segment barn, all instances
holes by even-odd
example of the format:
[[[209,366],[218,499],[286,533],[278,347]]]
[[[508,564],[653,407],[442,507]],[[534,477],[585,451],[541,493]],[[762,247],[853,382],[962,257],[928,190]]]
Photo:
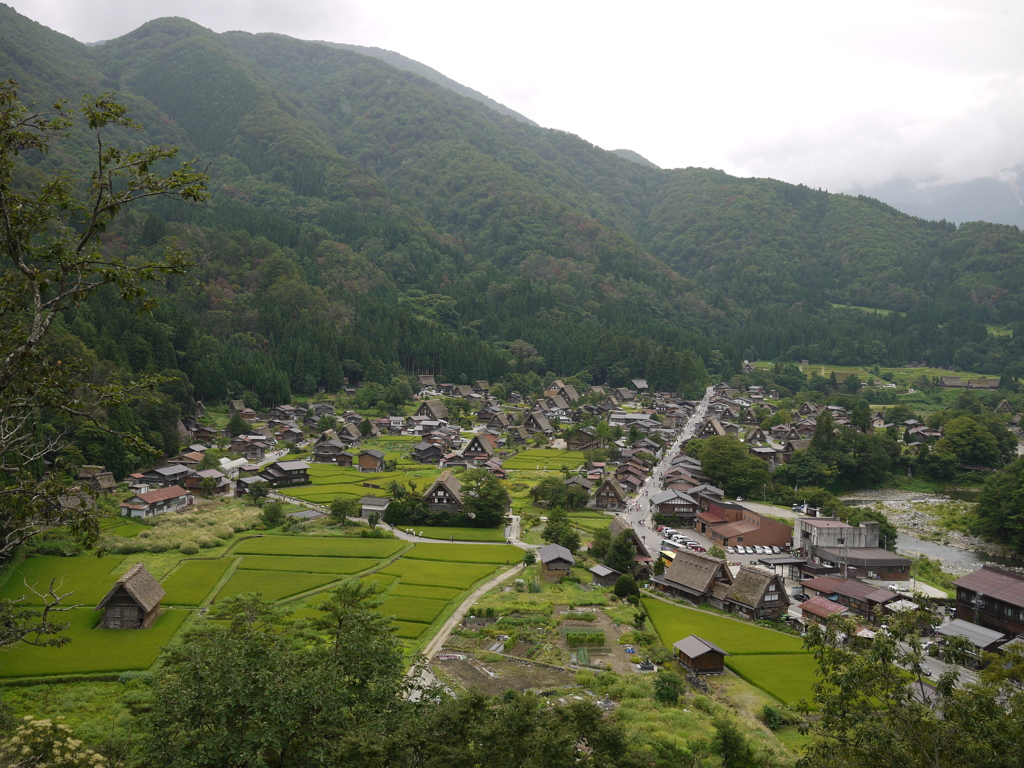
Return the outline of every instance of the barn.
[[[97,606],[95,610],[104,612],[98,627],[108,629],[145,629],[153,625],[161,611],[160,602],[166,592],[140,562],[134,566],[117,581]]]

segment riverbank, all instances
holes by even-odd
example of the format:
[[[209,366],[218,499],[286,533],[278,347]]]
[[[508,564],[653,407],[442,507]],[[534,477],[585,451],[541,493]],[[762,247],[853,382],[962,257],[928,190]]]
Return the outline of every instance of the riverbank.
[[[963,530],[951,530],[970,516],[976,504],[952,499],[943,495],[897,490],[866,490],[844,495],[841,500],[851,505],[876,507],[881,510],[900,533],[896,548],[905,555],[923,554],[943,562],[943,570],[951,574],[961,575],[977,569],[986,562],[996,562],[1005,567],[1024,572],[1024,562],[1019,555],[1007,547],[986,541]]]

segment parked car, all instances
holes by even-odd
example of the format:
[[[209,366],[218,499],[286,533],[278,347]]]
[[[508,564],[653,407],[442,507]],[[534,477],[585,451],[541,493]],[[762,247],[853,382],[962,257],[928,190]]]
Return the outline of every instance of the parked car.
[[[758,555],[764,555],[765,553],[764,548],[760,545],[755,545],[754,548],[754,553]]]
[[[800,603],[805,602],[810,599],[808,595],[804,593],[798,593],[791,596],[792,602],[796,603]]]
[[[733,555],[731,554],[736,554],[736,551],[734,547],[730,546],[726,546],[724,551],[728,554]]]
[[[773,545],[771,548],[773,553],[777,555],[782,553],[782,550],[777,546]]]

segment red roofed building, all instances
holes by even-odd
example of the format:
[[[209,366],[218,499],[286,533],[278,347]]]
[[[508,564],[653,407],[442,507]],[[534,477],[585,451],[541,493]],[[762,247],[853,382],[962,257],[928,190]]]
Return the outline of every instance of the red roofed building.
[[[849,608],[825,597],[818,595],[802,603],[798,606],[805,621],[811,621],[822,624],[831,616],[837,614],[849,613]]]
[[[122,502],[120,507],[122,516],[139,517],[146,517],[171,511],[178,511],[191,505],[194,501],[193,496],[187,491],[176,485],[146,493],[134,495]]]
[[[874,587],[859,581],[828,576],[824,576],[801,581],[800,585],[810,597],[820,596],[824,598],[831,599],[848,608],[854,613],[870,620],[875,620],[874,609],[878,606],[899,598],[897,593],[889,589]]]

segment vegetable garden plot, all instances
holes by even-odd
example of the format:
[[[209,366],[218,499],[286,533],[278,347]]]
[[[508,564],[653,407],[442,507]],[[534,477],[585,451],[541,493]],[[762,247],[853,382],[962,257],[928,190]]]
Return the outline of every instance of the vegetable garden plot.
[[[396,596],[388,596],[379,609],[382,614],[395,617],[398,621],[408,621],[429,624],[441,613],[448,604],[446,600],[425,599],[419,598]]]
[[[377,559],[333,557],[272,555],[246,555],[239,565],[239,569],[248,570],[285,571],[350,575],[372,568],[382,562]]]
[[[266,536],[242,541],[234,550],[235,554],[283,555],[370,558],[387,558],[402,550],[407,545],[404,541],[393,539],[354,538],[331,536]]]
[[[155,661],[162,646],[166,645],[188,615],[189,611],[169,609],[165,611],[149,629],[133,630],[95,629],[102,614],[87,607],[60,614],[61,620],[69,622],[70,626],[63,634],[71,638],[71,642],[63,647],[41,647],[21,646],[4,653],[0,673],[0,677],[10,677],[114,672],[149,668]]]
[[[403,559],[469,563],[514,564],[522,561],[524,550],[511,545],[478,545],[450,543],[417,543],[412,550],[403,555]]]
[[[219,592],[216,599],[220,601],[232,594],[262,593],[264,599],[274,601],[305,592],[338,580],[339,576],[335,574],[301,573],[282,571],[237,570]]]
[[[741,620],[727,618],[699,610],[672,605],[660,600],[645,598],[643,602],[649,617],[664,645],[670,648],[675,643],[693,633],[717,645],[734,656],[749,654],[799,654],[803,652],[802,638],[766,629]]]
[[[176,569],[160,583],[167,594],[162,602],[166,605],[178,605],[197,606],[204,600],[236,558],[226,557],[222,558],[201,560],[188,560],[180,563]]]
[[[71,593],[65,601],[67,605],[81,604],[92,608],[102,599],[117,580],[115,572],[123,561],[123,557],[47,557],[29,557],[11,573],[0,595],[0,599],[17,599],[25,595],[25,602],[30,605],[42,605],[42,600],[26,587],[26,583],[44,594],[49,588],[51,579],[56,579],[55,588],[58,594]]]
[[[477,564],[406,560],[402,558],[388,566],[382,573],[400,577],[404,585],[421,585],[447,587],[463,590],[494,572],[496,566]]]

